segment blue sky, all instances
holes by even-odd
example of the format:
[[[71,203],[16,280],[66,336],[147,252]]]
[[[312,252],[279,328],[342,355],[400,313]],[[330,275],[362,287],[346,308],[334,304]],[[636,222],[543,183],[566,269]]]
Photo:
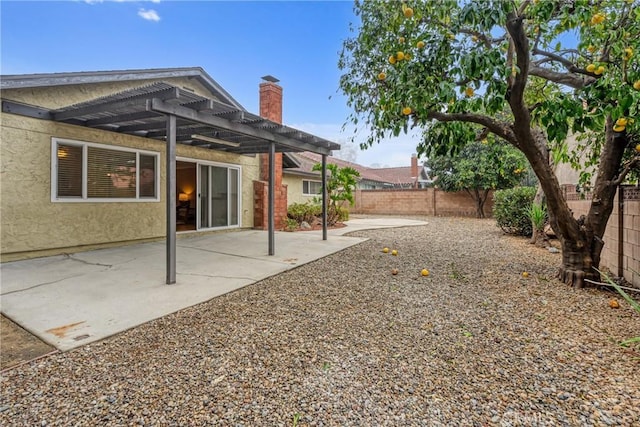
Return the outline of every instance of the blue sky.
[[[1,54],[0,73],[5,74],[41,73],[201,66],[250,112],[258,113],[258,86],[262,75],[270,74],[278,78],[284,89],[283,121],[288,125],[299,128],[347,146],[351,131],[341,132],[341,128],[349,113],[345,98],[338,91],[340,71],[336,65],[343,40],[349,36],[349,23],[356,23],[351,1],[300,1],[282,2],[260,1],[99,1],[4,1],[0,2],[1,30]],[[408,137],[402,137],[392,141],[386,141],[366,151],[357,150],[356,161],[364,165],[395,166],[408,166],[418,140]]]

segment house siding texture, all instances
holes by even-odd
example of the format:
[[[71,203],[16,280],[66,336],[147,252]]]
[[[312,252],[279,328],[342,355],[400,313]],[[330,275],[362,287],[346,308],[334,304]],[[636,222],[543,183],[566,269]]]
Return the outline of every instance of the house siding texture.
[[[1,127],[0,135],[2,143],[0,147],[1,175],[0,189],[2,196],[0,203],[0,248],[2,261],[55,254],[125,243],[162,239],[165,235],[166,214],[165,195],[165,145],[161,142],[145,138],[2,113],[0,117]],[[52,137],[153,151],[160,154],[160,201],[146,202],[51,202],[51,141]],[[9,90],[3,91],[2,98],[52,108],[84,101],[142,85],[139,81],[91,86]],[[237,155],[178,144],[177,155],[194,159],[240,165],[242,169],[242,227],[253,227],[253,181],[259,177],[259,163],[257,157]],[[190,82],[191,89],[196,82]]]

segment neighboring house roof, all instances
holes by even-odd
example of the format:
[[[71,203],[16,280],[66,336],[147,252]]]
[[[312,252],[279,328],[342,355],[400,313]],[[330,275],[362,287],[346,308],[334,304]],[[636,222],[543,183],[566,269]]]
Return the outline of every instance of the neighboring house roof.
[[[180,68],[139,69],[129,70],[51,73],[43,74],[2,75],[0,81],[0,89],[11,89],[70,85],[98,83],[105,83],[119,81],[154,80],[183,77],[195,79],[207,89],[221,101],[246,111],[244,107],[237,101],[208,74],[200,67],[186,67]]]
[[[405,187],[412,186],[417,182],[426,182],[430,181],[426,169],[420,165],[418,167],[418,176],[412,176],[411,171],[411,166],[404,167],[384,168],[372,168],[327,155],[327,163],[334,164],[341,168],[346,167],[350,167],[356,170],[360,173],[360,180],[370,181],[378,183],[392,185],[396,187]],[[287,154],[298,159],[300,166],[295,168],[288,168],[283,172],[301,175],[315,176],[320,173],[312,170],[314,165],[322,161],[322,156],[319,154],[307,152]]]
[[[387,182],[394,184],[396,186],[406,186],[413,185],[417,181],[418,177],[411,174],[411,166],[405,167],[381,168],[375,168],[376,173],[381,177]],[[423,167],[418,165],[418,172],[420,172]]]

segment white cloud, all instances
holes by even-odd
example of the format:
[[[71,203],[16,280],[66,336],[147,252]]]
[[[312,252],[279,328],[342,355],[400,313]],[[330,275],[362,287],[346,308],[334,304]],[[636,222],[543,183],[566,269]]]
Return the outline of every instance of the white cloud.
[[[139,16],[146,20],[157,22],[161,19],[157,12],[155,10],[151,9],[147,10],[142,8],[138,10],[138,14]]]
[[[410,131],[409,134],[402,134],[396,138],[389,138],[382,141],[365,150],[360,150],[359,143],[365,141],[368,135],[365,129],[360,129],[356,135],[353,142],[350,141],[354,135],[352,126],[347,126],[343,131],[341,125],[335,124],[301,123],[297,124],[287,124],[292,127],[329,140],[337,143],[343,146],[354,145],[357,151],[357,156],[355,162],[365,166],[384,167],[391,167],[410,166],[411,154],[416,153],[416,149],[421,137],[421,131],[417,129]]]

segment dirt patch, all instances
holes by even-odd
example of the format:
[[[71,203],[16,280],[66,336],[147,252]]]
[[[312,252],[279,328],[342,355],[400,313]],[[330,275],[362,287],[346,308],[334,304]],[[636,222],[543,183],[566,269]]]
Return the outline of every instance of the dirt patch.
[[[56,349],[45,343],[4,316],[1,316],[0,331],[1,352],[0,353],[0,369],[4,369],[46,354]]]

